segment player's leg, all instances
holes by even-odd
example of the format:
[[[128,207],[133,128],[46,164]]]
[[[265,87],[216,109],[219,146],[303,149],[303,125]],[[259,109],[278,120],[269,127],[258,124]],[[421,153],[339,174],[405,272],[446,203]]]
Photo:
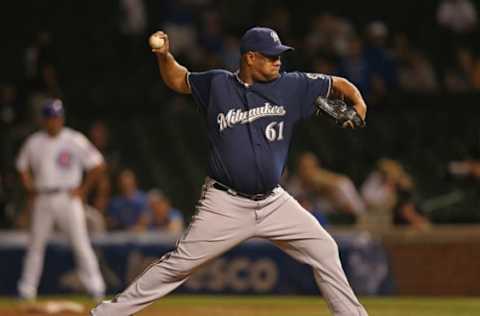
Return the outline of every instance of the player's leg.
[[[269,205],[264,208],[259,215],[259,222],[257,235],[272,240],[286,252],[293,257],[301,262],[306,263],[312,266],[316,281],[334,316],[364,316],[368,314],[357,299],[346,278],[339,259],[338,247],[333,239],[321,226],[315,218],[284,191],[283,195],[290,197],[278,205]]]
[[[197,213],[193,218],[189,227],[177,244],[177,248],[152,264],[123,292],[110,301],[105,301],[90,312],[95,316],[125,316],[130,315],[144,308],[156,300],[172,291],[186,281],[193,271],[198,267],[252,236],[255,228],[255,211],[243,208],[241,201],[221,191],[208,186],[197,206]]]
[[[32,299],[36,298],[38,285],[43,268],[45,249],[53,224],[54,218],[49,202],[50,197],[40,195],[35,200],[32,212],[29,241],[26,254],[24,260],[22,275],[18,283],[18,292],[20,297],[26,299]]]
[[[88,234],[83,206],[81,200],[66,193],[58,196],[56,211],[59,225],[63,232],[67,235],[72,246],[73,251],[78,268],[80,279],[89,293],[96,299],[102,298],[105,293],[105,284],[99,268],[98,262],[89,239]]]

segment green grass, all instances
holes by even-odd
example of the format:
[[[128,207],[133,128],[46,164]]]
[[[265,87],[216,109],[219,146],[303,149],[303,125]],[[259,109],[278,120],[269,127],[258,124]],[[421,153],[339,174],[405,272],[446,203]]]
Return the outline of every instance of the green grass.
[[[197,316],[209,315],[214,316],[314,316],[329,315],[324,301],[316,297],[272,296],[195,296],[171,295],[158,301],[137,315],[167,315],[172,316],[177,315],[188,316],[192,315]],[[369,312],[369,316],[471,316],[480,315],[480,298],[454,298],[450,297],[428,298],[415,298],[366,298],[360,299]],[[89,306],[94,304],[85,297],[59,296],[52,296],[41,299],[71,299]],[[18,302],[11,298],[0,298],[0,307],[14,307]]]

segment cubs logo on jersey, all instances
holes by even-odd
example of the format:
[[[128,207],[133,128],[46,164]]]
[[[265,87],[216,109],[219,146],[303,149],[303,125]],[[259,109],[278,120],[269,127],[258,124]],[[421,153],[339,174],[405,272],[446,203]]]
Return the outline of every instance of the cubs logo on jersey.
[[[57,156],[56,161],[57,165],[61,168],[64,169],[68,169],[72,166],[73,160],[73,156],[69,151],[65,150],[61,150]]]

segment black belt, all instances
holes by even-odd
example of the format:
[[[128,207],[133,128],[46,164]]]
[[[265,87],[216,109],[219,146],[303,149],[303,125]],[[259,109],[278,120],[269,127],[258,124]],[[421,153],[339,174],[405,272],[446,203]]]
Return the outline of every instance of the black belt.
[[[249,199],[255,201],[260,201],[265,199],[271,195],[273,194],[273,189],[264,193],[254,194],[248,194],[236,191],[218,182],[214,182],[213,187],[219,190],[221,190],[226,192],[234,196],[238,196]]]

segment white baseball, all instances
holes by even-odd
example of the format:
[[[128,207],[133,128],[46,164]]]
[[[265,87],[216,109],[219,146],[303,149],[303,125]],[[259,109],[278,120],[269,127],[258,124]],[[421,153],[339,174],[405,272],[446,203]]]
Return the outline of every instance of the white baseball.
[[[157,35],[155,34],[154,34],[150,36],[149,41],[149,45],[150,43],[151,48],[155,49],[159,49],[160,48],[165,44],[165,40]]]

